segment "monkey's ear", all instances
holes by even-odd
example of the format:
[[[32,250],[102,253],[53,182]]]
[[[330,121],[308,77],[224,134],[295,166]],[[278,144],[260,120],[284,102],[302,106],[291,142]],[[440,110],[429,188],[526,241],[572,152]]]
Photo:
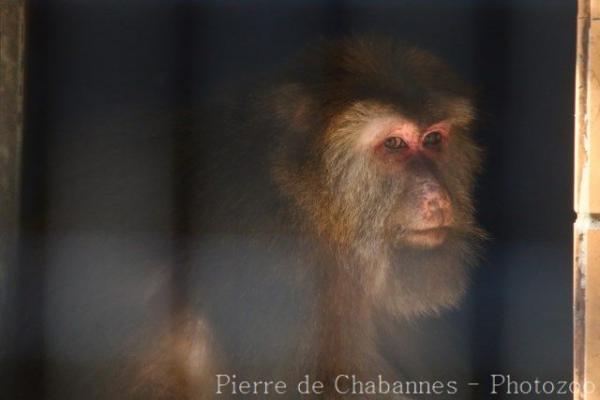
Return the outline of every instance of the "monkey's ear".
[[[273,111],[273,115],[277,124],[287,129],[294,131],[299,131],[305,129],[313,111],[314,103],[306,88],[302,85],[295,83],[290,83],[279,86],[270,92],[268,100],[269,104],[269,109]]]
[[[269,111],[269,117],[272,121],[275,135],[273,143],[276,148],[273,152],[279,176],[284,181],[293,181],[303,168],[306,163],[315,154],[310,150],[316,135],[320,131],[319,125],[322,121],[322,113],[317,111],[317,103],[306,86],[296,83],[287,83],[278,86],[271,90],[267,99],[267,107]]]

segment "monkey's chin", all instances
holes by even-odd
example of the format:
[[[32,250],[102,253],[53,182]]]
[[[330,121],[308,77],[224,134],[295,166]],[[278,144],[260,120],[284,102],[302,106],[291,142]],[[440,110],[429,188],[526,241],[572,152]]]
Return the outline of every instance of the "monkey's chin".
[[[401,237],[401,241],[405,244],[410,246],[424,248],[434,248],[444,243],[448,234],[448,228],[444,227],[438,227],[436,228],[418,230],[408,230],[404,231]]]

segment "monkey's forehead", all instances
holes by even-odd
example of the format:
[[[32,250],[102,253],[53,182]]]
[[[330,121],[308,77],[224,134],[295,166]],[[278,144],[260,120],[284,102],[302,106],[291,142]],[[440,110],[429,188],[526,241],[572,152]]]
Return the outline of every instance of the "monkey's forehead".
[[[357,101],[350,104],[334,117],[330,125],[333,129],[347,125],[352,125],[356,126],[366,124],[372,121],[374,126],[383,129],[385,124],[394,125],[398,125],[413,124],[417,129],[425,130],[433,125],[441,123],[446,124],[448,128],[458,126],[462,127],[471,123],[474,117],[474,111],[472,106],[468,100],[457,98],[438,102],[435,112],[431,112],[424,115],[420,113],[414,114],[400,105],[391,104],[373,100],[369,100]]]

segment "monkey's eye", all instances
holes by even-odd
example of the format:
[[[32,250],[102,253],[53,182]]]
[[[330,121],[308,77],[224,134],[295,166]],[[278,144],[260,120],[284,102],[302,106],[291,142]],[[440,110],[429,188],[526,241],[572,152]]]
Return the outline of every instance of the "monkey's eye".
[[[441,142],[442,140],[442,136],[440,132],[435,131],[429,133],[424,137],[423,141],[423,145],[427,147],[434,147],[438,146]]]
[[[402,148],[406,148],[407,147],[407,143],[405,141],[398,137],[388,137],[384,142],[384,146],[389,150],[398,150]]]

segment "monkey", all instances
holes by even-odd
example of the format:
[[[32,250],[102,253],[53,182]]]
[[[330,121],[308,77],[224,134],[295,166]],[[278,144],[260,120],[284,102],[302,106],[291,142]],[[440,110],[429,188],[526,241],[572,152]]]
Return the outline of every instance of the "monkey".
[[[248,94],[227,112],[203,114],[190,132],[201,144],[190,147],[188,182],[193,189],[190,225],[195,226],[186,258],[185,303],[164,340],[154,341],[136,361],[140,367],[127,398],[200,399],[239,397],[244,393],[236,381],[260,382],[259,398],[300,398],[293,384],[305,378],[324,383],[322,388],[309,393],[308,398],[370,398],[335,386],[340,376],[372,381],[381,376],[391,381],[403,377],[380,345],[383,339],[395,341],[394,321],[434,316],[458,306],[468,286],[469,271],[476,263],[484,233],[475,220],[473,193],[483,154],[471,135],[476,117],[473,90],[439,58],[426,51],[392,38],[357,37],[325,40],[313,46],[292,61],[282,74],[256,92]],[[394,394],[379,393],[372,398],[409,398],[406,393]],[[274,392],[277,380],[289,383],[286,393]]]

